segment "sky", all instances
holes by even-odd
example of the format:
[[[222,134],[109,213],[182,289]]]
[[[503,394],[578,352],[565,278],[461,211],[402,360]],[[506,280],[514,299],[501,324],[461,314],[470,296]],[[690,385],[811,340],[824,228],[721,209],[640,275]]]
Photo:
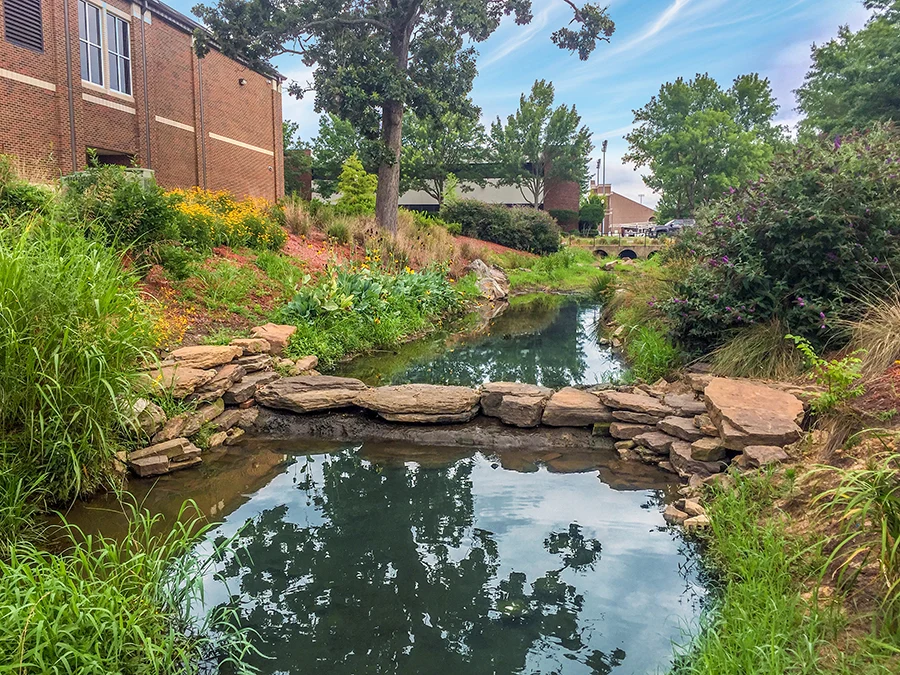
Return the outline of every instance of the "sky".
[[[739,75],[756,72],[769,79],[780,108],[777,121],[794,126],[798,119],[794,94],[810,64],[810,47],[833,38],[841,24],[860,29],[868,15],[860,0],[610,0],[609,13],[617,26],[609,44],[601,43],[586,63],[552,45],[549,35],[571,19],[571,8],[562,0],[533,0],[533,23],[518,27],[508,18],[488,40],[476,46],[480,54],[472,98],[481,108],[486,126],[498,116],[504,118],[516,109],[521,93],[528,91],[536,79],[552,80],[556,88],[556,103],[574,104],[594,136],[595,149],[591,159],[592,177],[602,140],[608,139],[607,178],[616,192],[652,205],[659,199],[642,183],[641,172],[621,160],[628,147],[624,139],[633,122],[633,110],[646,104],[665,82],[706,72],[726,87]],[[299,101],[284,93],[283,117],[300,123],[301,137],[308,140],[316,135],[318,122],[311,96]],[[312,73],[296,56],[278,58],[274,63],[290,81],[310,82]],[[198,0],[167,0],[168,4],[187,14]]]

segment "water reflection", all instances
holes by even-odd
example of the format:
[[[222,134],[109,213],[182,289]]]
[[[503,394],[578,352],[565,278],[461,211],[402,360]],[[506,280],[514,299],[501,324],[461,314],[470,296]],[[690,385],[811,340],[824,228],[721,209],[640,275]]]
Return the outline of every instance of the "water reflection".
[[[526,474],[503,470],[493,458],[477,455],[442,463],[370,462],[364,448],[355,447],[325,456],[302,458],[239,506],[214,533],[219,543],[236,534],[216,576],[205,580],[207,602],[236,607],[245,624],[259,632],[259,649],[271,658],[254,663],[264,673],[430,673],[461,674],[654,672],[667,667],[671,641],[696,611],[691,598],[698,590],[695,580],[681,577],[678,566],[685,561],[671,533],[662,529],[659,509],[640,507],[660,498],[656,491],[615,492],[597,480],[597,472],[561,475],[542,470]]]
[[[504,313],[492,320],[486,332],[464,338],[452,345],[441,341],[440,349],[430,349],[435,343],[426,341],[401,347],[391,357],[382,353],[357,359],[339,369],[340,374],[360,378],[372,384],[421,382],[439,384],[475,385],[490,381],[516,381],[541,384],[552,388],[609,381],[622,374],[622,363],[610,348],[599,344],[592,328],[601,310],[597,304],[558,296],[549,296],[510,306]]]

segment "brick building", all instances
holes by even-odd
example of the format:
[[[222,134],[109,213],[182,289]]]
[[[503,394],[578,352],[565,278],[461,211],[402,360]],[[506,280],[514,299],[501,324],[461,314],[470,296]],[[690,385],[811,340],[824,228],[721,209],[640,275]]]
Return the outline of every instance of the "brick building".
[[[85,168],[89,151],[95,151],[104,163],[136,164],[155,171],[157,182],[165,188],[199,186],[214,190],[228,189],[238,195],[276,199],[284,193],[281,94],[281,76],[276,72],[258,72],[213,50],[199,60],[192,49],[192,33],[200,25],[156,0],[0,0],[3,33],[0,37],[0,153],[16,155],[22,163],[56,176]]]
[[[603,232],[607,234],[619,234],[623,226],[629,225],[644,226],[655,220],[656,211],[651,208],[613,191],[610,184],[598,184],[592,179],[590,189],[591,194],[607,195],[607,210],[604,222]]]

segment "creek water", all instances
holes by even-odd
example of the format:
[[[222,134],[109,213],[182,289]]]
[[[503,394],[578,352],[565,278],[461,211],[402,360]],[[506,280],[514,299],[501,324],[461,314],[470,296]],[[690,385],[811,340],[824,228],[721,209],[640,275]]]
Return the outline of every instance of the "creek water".
[[[399,444],[334,443],[296,439],[288,441],[256,440],[231,449],[194,470],[162,477],[155,483],[135,481],[129,487],[148,509],[174,517],[183,499],[190,498],[216,523],[195,554],[206,555],[231,540],[203,580],[206,608],[228,607],[256,632],[255,645],[264,656],[250,658],[261,673],[306,675],[419,674],[457,675],[663,673],[670,667],[673,647],[695,623],[705,593],[691,548],[662,520],[661,509],[675,495],[668,476],[655,468],[618,461],[613,452],[548,451],[535,448],[498,452]],[[556,386],[601,380],[621,371],[621,362],[590,338],[591,306],[566,301],[531,317],[515,312],[494,319],[486,330],[429,357],[392,358],[384,380],[475,383],[490,379],[516,379]],[[100,499],[71,514],[77,524],[114,535],[121,523]],[[376,368],[376,360],[348,364],[345,373]]]

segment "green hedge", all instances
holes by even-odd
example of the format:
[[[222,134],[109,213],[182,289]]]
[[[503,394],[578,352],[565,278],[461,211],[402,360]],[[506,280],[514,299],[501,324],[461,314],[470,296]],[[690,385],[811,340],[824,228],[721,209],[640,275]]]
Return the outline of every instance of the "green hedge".
[[[500,205],[495,205],[473,200],[454,200],[443,205],[440,214],[441,219],[447,222],[459,223],[461,227],[461,234],[510,247],[535,253],[549,253],[559,250],[559,229],[554,220],[548,213],[530,208],[510,208]]]

